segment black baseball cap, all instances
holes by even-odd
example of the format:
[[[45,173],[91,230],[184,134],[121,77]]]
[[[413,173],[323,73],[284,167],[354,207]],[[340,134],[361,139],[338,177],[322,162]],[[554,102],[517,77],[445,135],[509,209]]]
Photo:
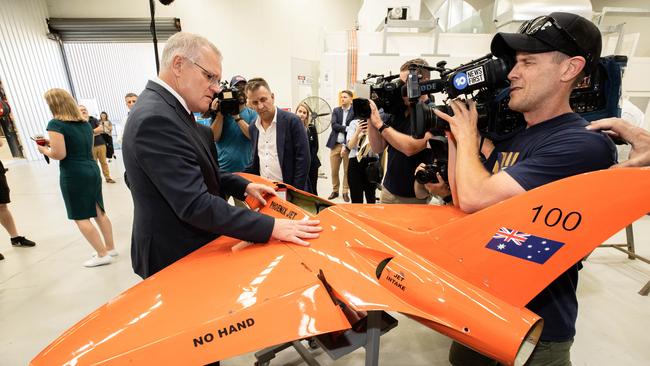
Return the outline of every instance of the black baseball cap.
[[[542,53],[552,51],[559,51],[569,56],[582,56],[586,59],[585,71],[589,72],[598,63],[602,46],[602,41],[599,29],[590,21],[576,14],[560,12],[554,12],[547,16],[538,17],[522,24],[517,33],[497,33],[491,43],[491,52],[495,57],[513,56],[518,52]]]

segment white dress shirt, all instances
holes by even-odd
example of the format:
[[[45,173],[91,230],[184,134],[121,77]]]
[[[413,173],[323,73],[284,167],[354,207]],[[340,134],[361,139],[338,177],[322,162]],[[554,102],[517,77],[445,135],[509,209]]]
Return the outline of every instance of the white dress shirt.
[[[342,125],[347,128],[347,117],[350,110],[350,106],[346,109],[342,109],[342,116],[343,114],[342,121]],[[344,132],[339,132],[337,136],[337,143],[341,143],[341,144],[345,143],[345,139],[346,133]]]
[[[267,130],[263,128],[261,122],[261,117],[258,116],[255,125],[259,132],[258,144],[257,144],[260,169],[260,176],[269,180],[282,182],[283,180],[277,147],[277,117],[278,113],[276,108],[276,112],[270,125]]]

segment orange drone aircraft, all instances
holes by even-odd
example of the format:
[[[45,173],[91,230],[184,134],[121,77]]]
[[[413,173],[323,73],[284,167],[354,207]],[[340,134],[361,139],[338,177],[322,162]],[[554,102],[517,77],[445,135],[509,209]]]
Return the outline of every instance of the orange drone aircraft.
[[[114,298],[65,332],[32,360],[31,365],[203,365],[274,345],[317,336],[335,337],[354,327],[359,317],[370,311],[397,311],[478,351],[505,364],[523,365],[536,345],[544,321],[524,306],[554,279],[615,233],[650,210],[650,169],[632,168],[606,170],[570,177],[521,194],[473,214],[464,214],[455,208],[423,205],[336,205],[293,188],[246,175],[247,179],[275,186],[279,196],[269,197],[265,206],[253,208],[270,215],[298,220],[314,216],[321,221],[322,233],[306,247],[283,243],[252,244],[225,237],[219,238]],[[596,197],[623,181],[626,188],[602,200]]]

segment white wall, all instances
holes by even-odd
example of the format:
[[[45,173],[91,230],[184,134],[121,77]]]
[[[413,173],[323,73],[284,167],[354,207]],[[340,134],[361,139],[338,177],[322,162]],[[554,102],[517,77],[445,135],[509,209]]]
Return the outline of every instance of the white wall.
[[[319,62],[315,61],[296,58],[292,58],[291,63],[291,80],[292,92],[291,111],[295,112],[298,104],[306,97],[318,95],[319,87]]]
[[[30,137],[39,134],[44,134],[47,123],[52,116],[42,95],[50,88],[62,88],[70,90],[65,76],[63,63],[58,44],[46,37],[47,31],[45,19],[48,15],[45,0],[0,0],[0,76],[11,107],[16,126],[26,158],[30,160],[42,159]]]
[[[352,29],[362,0],[313,1],[307,0],[277,0],[271,1],[255,0],[222,1],[210,0],[178,0],[166,7],[157,2],[156,17],[180,17],[183,30],[203,35],[217,45],[224,55],[223,70],[224,81],[236,74],[241,74],[248,78],[258,76],[266,78],[275,93],[277,104],[281,107],[293,107],[291,64],[291,57],[318,61],[323,48],[323,36],[326,31]],[[147,17],[149,13],[148,1],[122,0],[107,1],[101,0],[47,0],[50,17]]]
[[[650,16],[631,15],[606,15],[603,26],[614,26],[625,22],[624,31],[625,34],[636,33],[641,33],[635,54],[631,56],[644,57],[650,57]],[[650,9],[650,6],[647,0],[591,0],[595,12],[601,12],[603,7],[632,8],[637,8]]]

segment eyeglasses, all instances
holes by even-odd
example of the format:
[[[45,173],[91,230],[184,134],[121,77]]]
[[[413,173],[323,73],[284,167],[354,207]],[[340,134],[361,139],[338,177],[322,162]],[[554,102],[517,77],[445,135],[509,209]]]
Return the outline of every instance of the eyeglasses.
[[[210,84],[218,87],[220,83],[220,80],[218,76],[210,72],[192,59],[186,58],[190,61],[196,66],[201,69],[203,74],[206,78]]]
[[[545,37],[543,32],[547,32],[550,26],[557,30],[561,35],[573,45],[574,50],[567,50],[571,53],[575,53],[584,57],[587,62],[592,61],[592,55],[584,50],[577,41],[567,30],[560,26],[554,18],[549,16],[541,16],[525,22],[519,28],[518,33],[533,36],[541,41],[550,45],[555,46],[553,43],[553,37],[549,35]],[[559,50],[563,51],[565,50],[559,49]]]

